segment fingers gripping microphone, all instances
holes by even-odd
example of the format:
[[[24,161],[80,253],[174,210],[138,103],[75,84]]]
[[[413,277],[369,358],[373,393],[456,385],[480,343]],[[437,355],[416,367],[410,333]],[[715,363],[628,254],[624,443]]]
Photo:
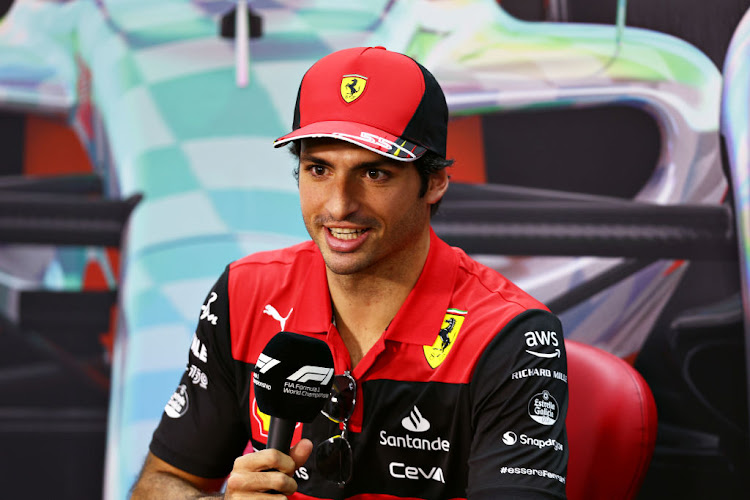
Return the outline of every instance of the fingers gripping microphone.
[[[327,344],[320,340],[294,333],[280,332],[270,340],[259,357],[254,370],[253,379],[258,409],[271,416],[267,446],[289,454],[293,433],[297,422],[311,422],[319,413],[329,396],[334,372],[333,357]]]

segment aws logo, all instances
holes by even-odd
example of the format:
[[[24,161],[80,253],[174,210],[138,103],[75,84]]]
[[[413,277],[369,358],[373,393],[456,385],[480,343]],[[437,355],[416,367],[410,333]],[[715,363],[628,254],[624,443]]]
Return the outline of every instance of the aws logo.
[[[433,369],[440,365],[445,359],[450,351],[458,335],[464,321],[467,311],[455,309],[448,309],[435,342],[430,346],[423,346],[424,351],[427,362]]]
[[[552,331],[529,331],[524,334],[526,344],[529,348],[536,349],[545,346],[558,347],[559,343],[556,332]],[[546,358],[561,357],[561,352],[559,348],[550,353],[539,352],[535,350],[525,350],[529,354],[538,357]]]

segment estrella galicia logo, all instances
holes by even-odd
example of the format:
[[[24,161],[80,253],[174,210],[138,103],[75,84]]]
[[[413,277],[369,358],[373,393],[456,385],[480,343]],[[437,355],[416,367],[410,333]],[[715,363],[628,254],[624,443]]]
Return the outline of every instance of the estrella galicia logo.
[[[351,103],[360,97],[364,91],[367,84],[367,77],[355,74],[350,74],[342,76],[340,91],[342,97],[346,103]]]
[[[455,309],[448,309],[444,318],[443,322],[433,345],[429,346],[423,346],[423,348],[427,362],[433,369],[440,365],[446,358],[454,344],[465,319],[466,311]]]
[[[415,405],[412,410],[407,417],[402,419],[402,426],[407,430],[420,433],[429,430],[431,425],[429,421],[425,418],[422,415],[418,408]]]
[[[528,415],[535,421],[546,426],[551,426],[557,421],[559,413],[559,407],[557,402],[553,396],[546,390],[533,396],[528,404]]]
[[[186,384],[181,384],[176,389],[164,409],[167,416],[174,419],[182,417],[187,412],[189,405],[189,401]]]

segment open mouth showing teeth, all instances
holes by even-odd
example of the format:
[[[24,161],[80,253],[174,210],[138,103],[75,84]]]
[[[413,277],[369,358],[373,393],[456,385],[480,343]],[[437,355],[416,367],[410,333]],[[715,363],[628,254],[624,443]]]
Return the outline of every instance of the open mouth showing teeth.
[[[336,228],[328,228],[329,231],[335,238],[343,240],[351,240],[356,239],[367,231],[367,229]]]

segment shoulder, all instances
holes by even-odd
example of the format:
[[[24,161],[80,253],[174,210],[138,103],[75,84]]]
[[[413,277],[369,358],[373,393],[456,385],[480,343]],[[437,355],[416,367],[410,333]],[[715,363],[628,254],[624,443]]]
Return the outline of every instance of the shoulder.
[[[248,255],[231,263],[229,266],[230,273],[238,273],[251,272],[260,266],[268,266],[281,268],[294,265],[308,258],[312,258],[320,253],[314,243],[310,240],[285,248],[259,252]]]
[[[319,251],[312,241],[305,242],[286,248],[251,254],[231,263],[228,267],[229,285],[231,291],[239,285],[246,289],[248,284],[255,283],[259,285],[263,283],[279,283],[296,279],[308,270],[312,263],[323,259]]]
[[[549,310],[544,304],[523,290],[499,272],[480,263],[470,257],[461,249],[453,248],[458,258],[458,270],[454,297],[462,297],[477,311],[485,310],[494,312],[503,311],[507,313],[506,322],[527,310]]]
[[[458,370],[460,380],[470,380],[475,366],[483,356],[497,362],[497,354],[504,360],[515,357],[525,349],[528,332],[538,331],[540,335],[548,335],[559,341],[562,337],[561,327],[556,316],[551,313],[545,305],[514,284],[500,273],[476,261],[457,248],[450,248],[456,259],[455,281],[448,310],[440,328],[449,334],[444,341],[449,347],[444,347],[439,333],[435,345],[445,362],[443,369],[454,373]],[[448,348],[452,348],[455,352],[448,357]],[[450,273],[446,267],[446,277]]]
[[[311,322],[318,328],[317,320],[325,315],[325,306],[329,303],[323,258],[314,242],[308,241],[287,248],[252,254],[230,264],[228,274],[228,292],[230,327],[234,357],[245,362],[255,362],[257,355],[270,337],[281,330],[288,328],[308,327]],[[329,313],[326,318],[326,328],[330,319]]]
[[[506,359],[524,355],[525,350],[532,347],[545,355],[557,354],[559,358],[562,347],[563,332],[560,320],[544,304],[523,290],[500,273],[464,255],[461,271],[465,287],[471,290],[476,305],[475,320],[480,329],[488,333],[483,355],[497,360],[496,356]]]

